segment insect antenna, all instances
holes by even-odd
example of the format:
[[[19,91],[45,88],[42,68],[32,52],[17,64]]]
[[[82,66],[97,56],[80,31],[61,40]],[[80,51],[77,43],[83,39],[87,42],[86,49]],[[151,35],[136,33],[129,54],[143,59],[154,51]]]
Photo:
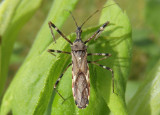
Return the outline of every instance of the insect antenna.
[[[84,21],[80,27],[82,28],[83,25],[94,15],[98,12],[102,10],[107,7],[111,6],[115,4],[117,4],[119,3],[115,3],[113,4],[111,4],[107,6],[105,6],[100,9],[98,9],[94,12]]]
[[[71,15],[73,20],[74,20],[75,23],[77,28],[78,28],[78,25],[71,11],[67,10]]]

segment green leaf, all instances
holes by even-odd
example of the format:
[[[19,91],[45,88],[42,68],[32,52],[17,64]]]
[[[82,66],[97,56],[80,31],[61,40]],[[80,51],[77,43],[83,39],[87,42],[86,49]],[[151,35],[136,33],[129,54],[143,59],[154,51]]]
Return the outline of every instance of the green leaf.
[[[131,99],[135,94],[139,87],[141,83],[140,81],[136,81],[135,79],[135,81],[129,80],[127,83],[125,97],[127,105]]]
[[[136,93],[129,103],[128,106],[129,114],[132,115],[159,115],[160,113],[160,102],[159,104],[160,96],[160,86],[159,88],[160,80],[160,59],[157,63],[149,73],[144,81],[141,85]]]
[[[127,114],[127,112],[125,100],[125,92],[126,84],[129,73],[131,58],[132,49],[131,30],[131,26],[128,18],[125,12],[120,9],[117,5],[113,5],[104,9],[101,16],[100,21],[101,24],[107,21],[105,20],[108,20],[113,25],[105,29],[107,31],[102,35],[107,38],[109,42],[105,41],[102,43],[105,44],[104,51],[106,51],[112,54],[112,56],[110,60],[108,60],[108,63],[104,64],[112,68],[114,72],[115,82],[114,80],[115,86],[115,91],[118,95],[111,93],[112,91],[111,75],[110,72],[103,72],[99,70],[96,71],[99,76],[101,76],[101,79],[99,79],[99,89],[102,89],[98,92],[101,93],[103,97],[110,109],[114,114],[115,115],[122,115]],[[105,6],[109,5],[110,4],[115,4],[114,0],[109,0]],[[105,85],[107,81],[108,85]]]
[[[49,72],[53,65],[53,63],[55,63],[59,56],[55,58],[47,52],[48,46],[51,43],[52,39],[48,25],[48,21],[53,21],[57,26],[58,27],[62,26],[62,25],[68,16],[70,14],[65,11],[66,10],[73,10],[73,8],[77,2],[77,0],[55,0],[53,4],[49,14],[41,29],[31,50],[27,58],[22,66],[17,73],[14,79],[8,89],[3,99],[2,105],[1,108],[1,113],[5,115],[6,114],[11,110],[13,114],[30,114],[28,115],[35,114],[43,114],[48,104],[50,95],[52,91],[53,85],[52,81],[54,77],[48,77]],[[62,49],[66,47],[66,45],[64,45],[65,41],[61,38],[58,43],[54,46],[54,48],[59,47],[63,48]],[[47,83],[49,82],[50,84]]]
[[[0,52],[2,56],[1,59],[2,68],[1,72],[2,71],[0,79],[0,98],[1,96],[2,95],[6,79],[8,71],[8,69],[10,58],[13,48],[13,46],[17,37],[18,33],[25,23],[29,20],[36,10],[40,5],[42,0],[34,0],[30,1],[26,0],[20,1],[22,0],[6,0],[2,2],[0,8],[0,36],[2,40],[1,48],[1,52]]]
[[[114,113],[116,115],[122,115],[127,114],[127,110],[125,100],[125,89],[130,67],[131,57],[132,42],[131,39],[131,28],[127,15],[111,0],[110,0],[104,5],[106,6],[111,4],[115,4],[114,5],[107,7],[103,10],[102,15],[100,19],[100,24],[104,24],[104,22],[109,21],[111,22],[110,26],[106,28],[104,32],[102,32],[102,37],[95,41],[93,39],[88,45],[88,52],[95,53],[111,53],[113,57],[111,57],[105,61],[99,62],[100,63],[107,66],[107,67],[111,67],[114,71],[115,75],[115,91],[118,95],[112,93],[112,77],[111,72],[103,69],[103,68],[92,65],[90,65],[90,76],[91,88],[89,106],[86,108],[82,110],[78,109],[75,104],[72,95],[71,76],[71,68],[67,70],[60,83],[59,84],[58,89],[59,91],[66,100],[64,103],[62,99],[58,94],[55,94],[53,101],[52,110],[52,115],[57,114],[70,114],[109,114],[110,111]],[[90,37],[96,30],[96,28],[94,28],[84,31],[82,38],[84,39],[88,36]],[[89,60],[95,60],[95,58],[89,58]]]

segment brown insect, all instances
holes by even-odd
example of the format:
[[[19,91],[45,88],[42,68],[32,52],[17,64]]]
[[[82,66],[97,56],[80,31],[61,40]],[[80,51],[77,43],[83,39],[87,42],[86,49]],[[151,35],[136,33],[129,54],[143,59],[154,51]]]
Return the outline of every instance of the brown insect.
[[[112,72],[112,78],[113,94],[114,92],[114,77],[112,69],[111,69],[108,67],[101,65],[97,63],[98,61],[103,60],[112,55],[108,53],[87,53],[87,48],[86,43],[93,39],[95,36],[95,40],[98,36],[96,35],[99,35],[109,23],[109,21],[108,21],[101,26],[89,39],[83,42],[81,38],[82,29],[81,31],[81,29],[84,24],[97,12],[100,10],[96,10],[92,15],[87,18],[81,26],[78,26],[78,25],[75,19],[70,11],[69,11],[77,27],[76,34],[76,40],[72,43],[57,27],[51,22],[48,23],[51,30],[52,35],[55,42],[56,42],[55,39],[53,32],[52,27],[68,42],[70,43],[71,47],[71,52],[67,52],[63,51],[49,49],[48,52],[49,52],[54,55],[53,52],[60,53],[70,54],[72,57],[72,63],[68,65],[66,69],[64,71],[60,76],[56,82],[54,86],[54,88],[61,97],[65,100],[60,93],[56,90],[56,86],[57,86],[60,80],[67,69],[72,65],[72,90],[75,103],[80,109],[86,108],[86,107],[89,103],[90,89],[89,70],[88,63],[95,64],[99,66]],[[87,56],[91,56],[92,55],[104,56],[104,57],[94,61],[89,61],[87,60]]]

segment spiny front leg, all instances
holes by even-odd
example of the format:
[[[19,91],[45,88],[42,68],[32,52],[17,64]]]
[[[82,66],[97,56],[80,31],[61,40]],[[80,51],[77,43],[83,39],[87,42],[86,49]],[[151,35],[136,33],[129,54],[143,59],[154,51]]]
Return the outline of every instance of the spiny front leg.
[[[52,28],[53,27],[64,39],[72,45],[73,44],[61,31],[50,21],[48,22],[51,32],[51,33],[56,44],[56,42],[55,38]]]
[[[85,44],[95,37],[96,36],[100,34],[109,23],[109,21],[108,21],[102,25],[90,38],[83,43]],[[98,38],[97,36],[95,39]]]

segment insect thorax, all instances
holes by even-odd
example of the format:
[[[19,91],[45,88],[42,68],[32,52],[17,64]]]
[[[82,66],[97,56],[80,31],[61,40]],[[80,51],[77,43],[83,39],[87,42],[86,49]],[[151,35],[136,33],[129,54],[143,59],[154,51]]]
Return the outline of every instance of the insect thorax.
[[[76,39],[71,47],[72,51],[80,51],[85,50],[83,51],[87,50],[87,46],[85,45],[81,39]]]
[[[85,72],[87,71],[85,70],[87,65],[87,46],[79,39],[77,39],[73,44],[71,47],[72,49],[72,61],[75,72],[76,74],[79,70],[79,69]]]

